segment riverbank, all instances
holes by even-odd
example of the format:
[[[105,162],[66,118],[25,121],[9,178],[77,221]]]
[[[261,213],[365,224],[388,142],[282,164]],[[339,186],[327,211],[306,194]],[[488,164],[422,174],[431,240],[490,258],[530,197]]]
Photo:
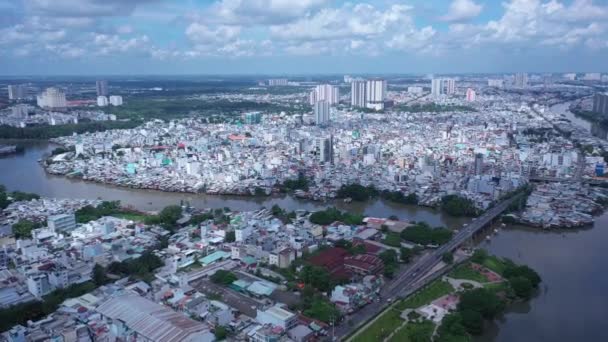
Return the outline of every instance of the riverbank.
[[[405,341],[424,336],[424,340],[446,341],[461,340],[465,341],[482,334],[487,325],[485,321],[490,322],[499,317],[510,304],[524,302],[530,299],[541,282],[540,276],[529,267],[516,264],[508,260],[489,255],[483,250],[477,250],[472,257],[454,267],[448,268],[445,275],[435,280],[409,297],[390,306],[379,316],[350,338],[348,342],[382,341]]]

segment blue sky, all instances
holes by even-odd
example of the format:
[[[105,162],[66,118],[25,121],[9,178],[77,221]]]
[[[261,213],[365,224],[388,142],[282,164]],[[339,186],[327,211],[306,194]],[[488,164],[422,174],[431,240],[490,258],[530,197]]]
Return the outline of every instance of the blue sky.
[[[348,1],[312,0],[0,0],[0,75],[63,74],[213,74],[408,73],[514,72],[519,71],[559,72],[574,71],[608,71],[608,0],[424,0],[396,1],[388,0]]]

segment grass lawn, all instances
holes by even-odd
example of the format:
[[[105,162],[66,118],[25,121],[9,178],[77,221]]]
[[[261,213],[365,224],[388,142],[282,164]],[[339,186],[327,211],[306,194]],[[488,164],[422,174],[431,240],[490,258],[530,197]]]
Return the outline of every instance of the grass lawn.
[[[425,321],[420,323],[409,323],[397,331],[389,340],[389,342],[399,342],[422,341],[430,341],[435,327],[434,323],[430,321]]]
[[[376,321],[358,334],[352,341],[357,342],[382,341],[385,338],[404,322],[400,317],[400,312],[391,307],[384,312]]]
[[[145,214],[141,214],[128,212],[124,212],[122,213],[117,213],[112,215],[112,216],[123,219],[134,221],[143,222],[147,216]]]
[[[489,256],[484,260],[483,265],[484,266],[493,271],[501,275],[502,276],[506,267],[505,263],[499,258],[495,256]]]
[[[399,310],[401,311],[409,308],[414,309],[429,303],[434,300],[438,298],[448,294],[454,292],[452,285],[447,282],[439,280],[434,280],[431,284],[402,301],[395,306]]]
[[[504,282],[497,283],[485,284],[484,287],[489,290],[495,292],[495,293],[503,291],[508,291],[510,287],[507,281],[502,281]]]
[[[471,268],[469,263],[466,263],[459,266],[450,272],[448,276],[455,279],[468,280],[476,281],[477,282],[484,283],[488,281],[487,278],[477,271]]]

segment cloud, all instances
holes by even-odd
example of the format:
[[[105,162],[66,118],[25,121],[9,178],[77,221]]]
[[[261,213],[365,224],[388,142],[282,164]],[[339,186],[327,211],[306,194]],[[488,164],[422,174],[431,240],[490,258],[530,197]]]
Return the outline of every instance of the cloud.
[[[198,19],[204,18],[215,23],[233,25],[267,25],[287,23],[301,17],[312,11],[318,10],[328,3],[328,0],[226,0],[222,0],[211,5],[209,9],[194,17]]]
[[[73,17],[93,17],[116,16],[124,16],[130,14],[138,5],[156,2],[158,0],[28,0],[24,1],[25,7],[28,11],[34,14],[46,16]]]
[[[440,20],[448,22],[457,22],[466,21],[472,19],[476,17],[481,13],[483,6],[475,3],[471,0],[454,0],[451,4],[448,13],[440,18]]]
[[[328,8],[289,24],[273,26],[270,29],[271,36],[277,39],[292,40],[326,40],[349,39],[369,39],[403,29],[413,27],[413,21],[410,15],[411,7],[404,5],[393,5],[385,10],[381,10],[369,4],[347,4],[340,8]]]

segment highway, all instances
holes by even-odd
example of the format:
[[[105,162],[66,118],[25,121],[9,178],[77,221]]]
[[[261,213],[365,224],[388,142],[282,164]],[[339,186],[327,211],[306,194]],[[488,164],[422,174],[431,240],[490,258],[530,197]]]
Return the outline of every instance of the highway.
[[[384,300],[381,302],[375,302],[366,306],[347,319],[353,322],[349,325],[344,321],[335,327],[335,337],[339,339],[347,335],[353,330],[358,329],[362,323],[381,313],[384,309],[391,304],[387,301],[407,297],[421,287],[425,285],[429,278],[425,276],[441,261],[442,257],[445,252],[451,252],[455,250],[502,213],[514,202],[520,198],[523,194],[518,194],[501,202],[488,210],[467,226],[459,230],[450,241],[429,253],[424,255],[416,261],[389,283],[382,290],[381,295]]]

